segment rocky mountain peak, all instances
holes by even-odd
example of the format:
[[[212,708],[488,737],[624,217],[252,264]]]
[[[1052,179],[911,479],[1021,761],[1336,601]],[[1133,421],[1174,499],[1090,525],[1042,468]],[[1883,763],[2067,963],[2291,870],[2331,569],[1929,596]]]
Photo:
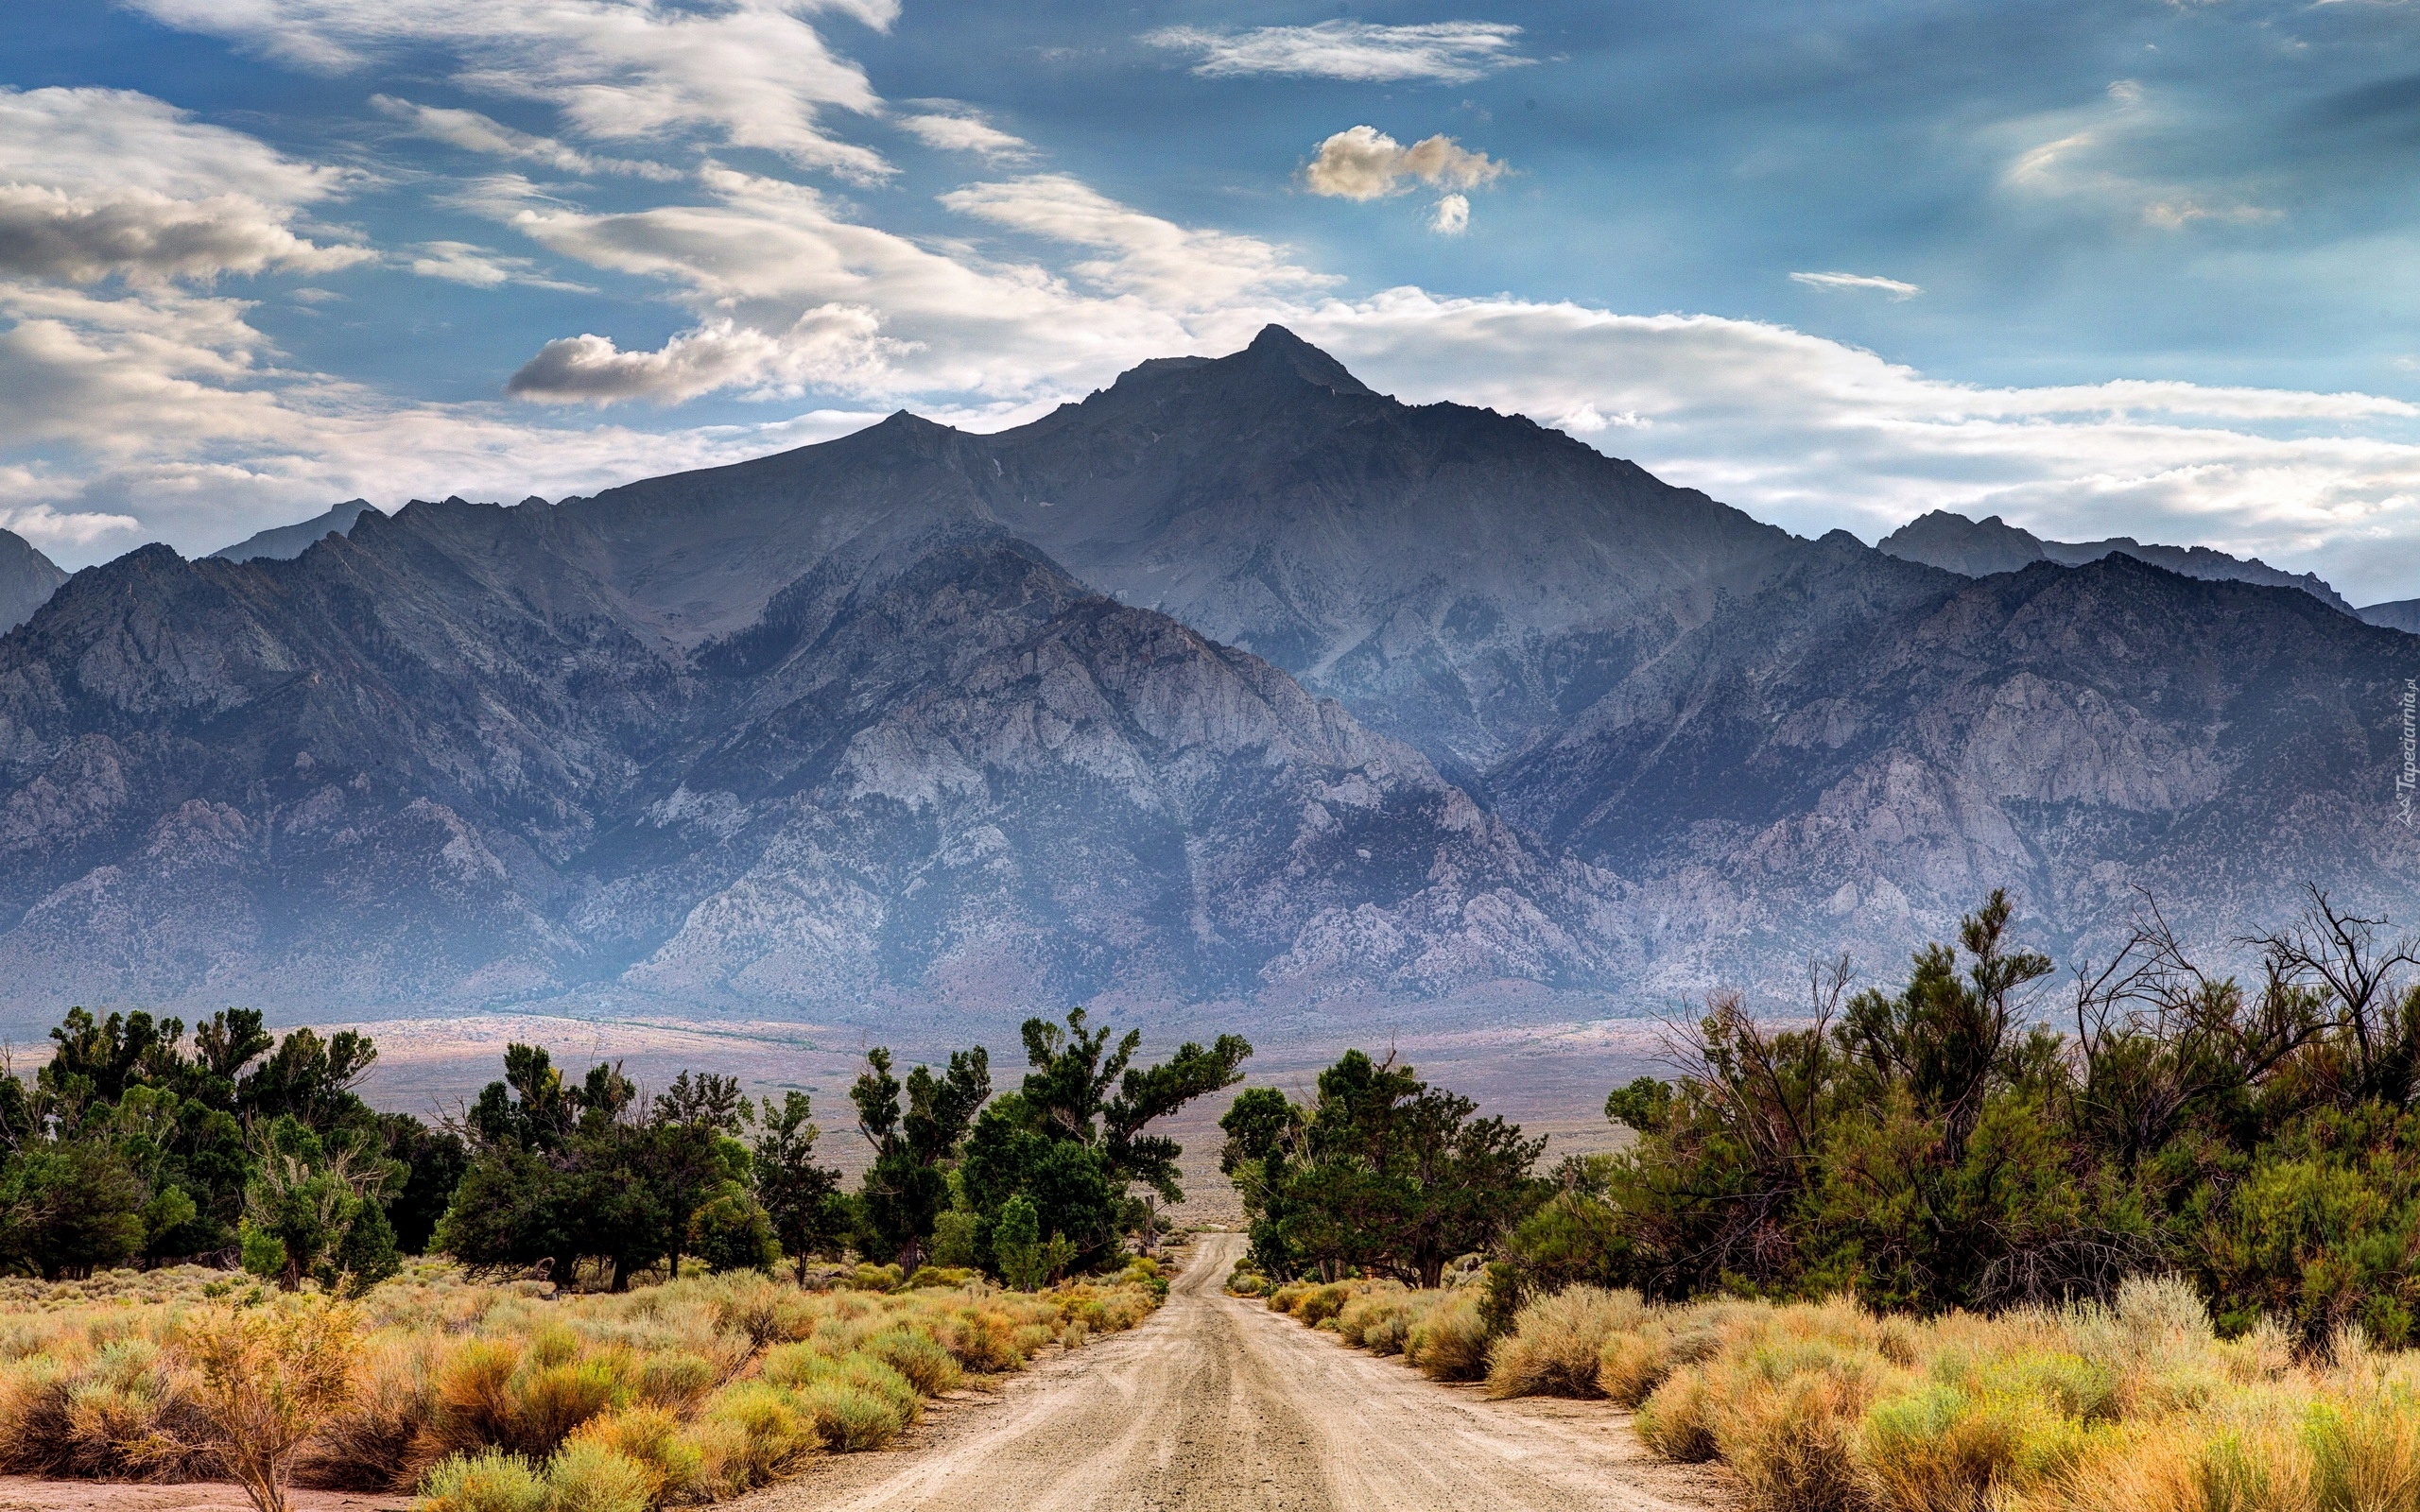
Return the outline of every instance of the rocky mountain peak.
[[[1243,352],[1227,360],[1253,372],[1288,378],[1342,394],[1372,396],[1374,392],[1326,352],[1303,339],[1285,326],[1273,323],[1265,326]]]

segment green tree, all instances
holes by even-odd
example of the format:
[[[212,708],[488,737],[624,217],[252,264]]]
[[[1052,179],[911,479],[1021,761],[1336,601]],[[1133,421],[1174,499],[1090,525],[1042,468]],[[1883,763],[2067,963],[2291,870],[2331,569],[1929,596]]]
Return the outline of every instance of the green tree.
[[[288,1113],[268,1124],[260,1141],[241,1229],[245,1268],[275,1280],[281,1289],[293,1292],[306,1276],[330,1285],[346,1277],[356,1286],[367,1286],[392,1274],[398,1265],[391,1230],[376,1198],[392,1173],[383,1159],[365,1157],[349,1142],[325,1142],[301,1120]]]
[[[850,1231],[852,1216],[840,1194],[838,1172],[816,1162],[816,1146],[821,1131],[811,1120],[811,1100],[805,1092],[789,1091],[778,1109],[769,1098],[763,1099],[751,1165],[756,1201],[765,1212],[781,1250],[794,1260],[798,1279],[804,1283],[808,1258],[838,1250]]]
[[[995,1100],[976,1122],[959,1173],[966,1200],[991,1236],[994,1268],[1006,1274],[995,1230],[1011,1201],[1021,1196],[1034,1209],[1044,1251],[1063,1241],[1065,1257],[1052,1270],[1098,1265],[1116,1255],[1122,1236],[1150,1222],[1150,1209],[1133,1191],[1138,1185],[1169,1204],[1184,1200],[1176,1167],[1181,1149],[1173,1141],[1146,1131],[1151,1123],[1238,1080],[1251,1045],[1239,1036],[1221,1036],[1209,1049],[1188,1041],[1166,1062],[1140,1068],[1132,1064],[1142,1040],[1138,1030],[1115,1039],[1109,1026],[1092,1027],[1080,1007],[1061,1024],[1038,1018],[1026,1021],[1022,1033],[1029,1068],[1017,1091]]]
[[[78,1140],[20,1149],[0,1176],[0,1247],[13,1263],[26,1265],[49,1280],[85,1279],[95,1269],[122,1264],[139,1252],[146,1237],[143,1211],[148,1194],[119,1153],[98,1141]]]
[[[936,1220],[948,1198],[947,1169],[957,1157],[977,1110],[991,1094],[988,1052],[978,1046],[953,1054],[941,1075],[919,1064],[903,1082],[891,1074],[892,1060],[887,1047],[869,1051],[867,1068],[851,1089],[860,1130],[875,1156],[861,1183],[866,1228],[863,1248],[890,1256],[912,1271],[927,1250]]]
[[[1499,1117],[1479,1117],[1470,1099],[1426,1086],[1409,1068],[1374,1060],[1355,1049],[1320,1075],[1315,1103],[1300,1109],[1266,1095],[1239,1097],[1221,1124],[1230,1140],[1221,1157],[1253,1219],[1253,1257],[1271,1276],[1315,1274],[1333,1280],[1351,1269],[1393,1275],[1418,1285],[1436,1287],[1452,1259],[1487,1247],[1545,1197],[1547,1188],[1530,1172],[1545,1144]]]
[[[746,1191],[735,1186],[715,1196],[694,1211],[688,1226],[688,1249],[716,1272],[751,1269],[771,1272],[784,1256],[767,1211]]]

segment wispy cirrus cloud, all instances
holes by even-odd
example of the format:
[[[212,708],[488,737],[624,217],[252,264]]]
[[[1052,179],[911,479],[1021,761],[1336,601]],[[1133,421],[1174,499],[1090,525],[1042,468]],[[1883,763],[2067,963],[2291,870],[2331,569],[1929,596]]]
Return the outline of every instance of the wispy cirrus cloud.
[[[496,288],[510,284],[584,294],[596,294],[594,287],[551,278],[530,258],[500,253],[475,244],[448,240],[421,243],[407,264],[412,274],[483,288]]]
[[[660,180],[674,180],[683,177],[679,169],[655,163],[587,153],[549,137],[520,131],[477,112],[463,109],[430,107],[383,94],[371,96],[371,105],[420,136],[470,152],[541,164],[562,172],[584,176],[601,174],[623,175]]]
[[[2166,161],[2176,154],[2162,149],[2170,138],[2189,132],[2171,110],[2131,78],[2108,84],[2098,103],[2012,122],[2001,130],[2020,142],[1999,180],[2004,190],[2028,198],[2103,204],[2157,230],[2180,231],[2199,223],[2255,225],[2280,219],[2280,211],[2257,202],[2255,186],[2239,178],[2187,178],[2167,170]]]
[[[1012,163],[1026,161],[1036,154],[1032,144],[991,124],[981,112],[961,102],[951,100],[912,101],[916,109],[896,118],[898,125],[925,145],[940,150],[967,153],[994,162]]]
[[[1924,293],[1920,285],[1881,276],[1838,272],[1792,271],[1788,276],[1791,282],[1826,291],[1867,291],[1886,294],[1896,301],[1910,299]]]
[[[1145,43],[1195,55],[1194,73],[1206,77],[1284,76],[1325,77],[1357,82],[1469,82],[1503,69],[1535,62],[1517,52],[1520,26],[1504,23],[1457,22],[1394,26],[1334,19],[1308,26],[1215,30],[1187,26],[1167,27],[1143,35]]]

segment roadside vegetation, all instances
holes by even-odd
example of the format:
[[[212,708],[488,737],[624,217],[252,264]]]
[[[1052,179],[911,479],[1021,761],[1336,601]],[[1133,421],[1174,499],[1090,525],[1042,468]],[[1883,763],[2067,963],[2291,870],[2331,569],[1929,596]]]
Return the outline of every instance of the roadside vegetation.
[[[627,1512],[722,1500],[786,1475],[817,1454],[880,1448],[966,1378],[1021,1369],[1035,1354],[1135,1326],[1162,1298],[1159,1204],[1177,1202],[1177,1144],[1147,1131],[1153,1120],[1235,1081],[1251,1047],[1233,1036],[1138,1066],[1139,1037],[1091,1025],[1082,1012],[1024,1025],[1028,1074],[996,1097],[981,1046],[898,1076],[888,1050],[872,1050],[850,1101],[874,1160],[855,1192],[816,1158],[820,1133],[804,1093],[749,1104],[735,1079],[684,1073],[651,1096],[611,1063],[570,1079],[540,1046],[510,1046],[501,1077],[442,1126],[371,1109],[354,1090],[377,1053],[362,1035],[268,1034],[257,1014],[231,1009],[186,1036],[179,1021],[77,1010],[52,1033],[55,1055],[32,1078],[0,1077],[0,1263],[19,1276],[0,1280],[0,1472],[134,1480],[223,1476],[241,1483],[260,1512],[283,1512],[286,1486],[420,1493],[424,1512]]]
[[[2316,893],[2302,918],[2253,941],[2259,975],[2249,985],[2198,967],[2151,908],[2123,952],[2053,988],[2049,959],[2016,943],[2009,902],[1997,893],[1962,923],[1958,942],[1921,952],[1900,988],[1851,991],[1847,962],[1818,967],[1804,1012],[1770,1028],[1726,994],[1672,1040],[1673,1075],[1616,1090],[1607,1115],[1637,1133],[1629,1149],[1499,1178],[1468,1246],[1441,1266],[1417,1237],[1428,1213],[1453,1211],[1458,1130],[1483,1122],[1426,1093],[1409,1069],[1348,1055],[1306,1106],[1239,1099],[1227,1123],[1227,1163],[1253,1221],[1251,1254],[1228,1285],[1350,1343],[1497,1396],[1599,1396],[1634,1408],[1648,1444],[1674,1460],[1722,1460],[1770,1512],[1965,1512],[2014,1508],[2320,1512],[2420,1504],[2420,992],[2414,953]],[[1370,1108],[1424,1106],[1453,1116],[1409,1119],[1409,1135],[1356,1143]],[[1478,1143],[1520,1156],[1518,1129],[1490,1128]],[[1372,1102],[1363,1088],[1418,1089]]]
[[[228,1475],[251,1488],[288,1485],[364,1491],[422,1490],[430,1512],[498,1512],[512,1507],[626,1509],[720,1500],[781,1477],[818,1454],[880,1448],[921,1416],[924,1402],[977,1376],[1017,1370],[1044,1349],[1071,1348],[1142,1321],[1167,1291],[1156,1262],[1136,1258],[1115,1273],[1030,1293],[1002,1291],[967,1273],[925,1273],[904,1283],[894,1268],[865,1266],[821,1291],[752,1271],[683,1278],[619,1292],[551,1295],[541,1285],[470,1282],[449,1263],[419,1262],[351,1301],[190,1267],[139,1277],[117,1272],[51,1297],[26,1286],[0,1305],[0,1471],[154,1481]]]

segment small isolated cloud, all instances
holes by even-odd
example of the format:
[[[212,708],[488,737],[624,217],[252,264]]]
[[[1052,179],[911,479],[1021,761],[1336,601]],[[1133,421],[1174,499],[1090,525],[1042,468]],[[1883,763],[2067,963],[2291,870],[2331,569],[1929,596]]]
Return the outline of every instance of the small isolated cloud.
[[[579,175],[614,174],[667,181],[683,178],[681,171],[657,163],[585,153],[552,138],[520,131],[475,111],[426,106],[382,94],[372,96],[370,104],[420,136],[475,153],[544,164],[559,171]]]
[[[1486,185],[1505,173],[1504,165],[1480,152],[1465,149],[1449,137],[1437,134],[1407,146],[1366,124],[1337,132],[1321,143],[1303,174],[1305,184],[1313,194],[1360,200],[1373,199],[1408,189],[1414,182],[1454,192]]]
[[[1790,281],[1815,288],[1833,291],[1872,291],[1885,293],[1895,301],[1906,301],[1924,292],[1920,285],[1885,277],[1835,271],[1820,272],[1794,271],[1789,274]]]
[[[1144,35],[1145,43],[1198,55],[1193,73],[1207,77],[1274,76],[1317,77],[1361,82],[1468,82],[1502,69],[1534,62],[1514,51],[1521,27],[1503,23],[1458,22],[1388,26],[1352,20],[1335,20],[1304,26],[1269,26],[1238,31],[1215,31],[1187,26],[1169,27]]]
[[[940,150],[970,153],[995,162],[1022,162],[1033,156],[1032,144],[991,125],[977,110],[952,101],[916,101],[924,110],[899,118],[898,125],[927,146]]]
[[[1464,233],[1468,228],[1470,214],[1470,202],[1465,195],[1455,193],[1443,196],[1432,206],[1428,222],[1430,230],[1441,235],[1457,236]]]
[[[512,284],[590,294],[597,292],[590,286],[545,278],[531,259],[497,253],[473,244],[457,241],[437,241],[422,244],[408,266],[416,276],[434,278],[484,289]]]

